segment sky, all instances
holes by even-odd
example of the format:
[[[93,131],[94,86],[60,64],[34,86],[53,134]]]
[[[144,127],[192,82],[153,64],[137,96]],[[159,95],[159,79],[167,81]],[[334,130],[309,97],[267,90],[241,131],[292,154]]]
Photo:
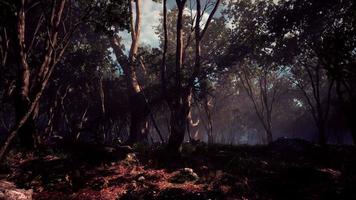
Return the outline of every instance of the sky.
[[[155,32],[155,27],[159,26],[159,22],[163,8],[162,3],[157,3],[151,0],[142,0],[141,3],[141,12],[142,10],[141,17],[142,17],[141,30],[140,45],[148,45],[152,47],[158,47],[159,45],[159,40],[158,36]],[[126,31],[122,32],[118,34],[122,37],[124,46],[125,44],[125,52],[128,53],[130,46],[131,42],[131,38],[130,34]],[[167,5],[168,9],[172,9],[175,5],[175,1],[173,0],[168,0]],[[208,13],[204,13],[202,22],[205,23],[204,22],[208,17]],[[276,4],[280,1],[278,0],[273,0]],[[220,15],[217,11],[216,15]]]
[[[162,13],[163,8],[162,3],[157,3],[151,0],[142,0],[141,2],[142,18],[140,44],[150,45],[152,47],[158,47],[159,45],[159,40],[158,36],[155,32],[155,28],[159,25],[160,14]],[[130,34],[126,31],[119,33],[123,39],[124,44],[126,48],[126,51],[128,51],[131,41]],[[168,0],[167,5],[168,9],[174,8],[175,4],[176,4],[174,0]],[[202,21],[208,17],[208,13],[204,13],[203,15],[203,19]],[[273,0],[274,4],[278,4],[279,0]],[[219,16],[219,11],[215,14]],[[253,1],[255,0],[250,0]]]
[[[162,3],[158,3],[154,2],[151,0],[142,0],[141,11],[142,22],[141,25],[141,31],[140,44],[150,45],[152,47],[158,47],[159,45],[159,40],[158,36],[155,32],[155,28],[159,25],[160,14],[162,13],[163,7]],[[126,31],[124,31],[119,34],[123,39],[124,44],[126,49],[127,52],[131,43],[131,39],[130,34]],[[167,0],[167,6],[169,10],[175,6],[175,1],[171,0]],[[208,18],[208,14],[204,13],[202,22]]]
[[[162,4],[153,2],[152,0],[142,0],[141,10],[142,12],[141,34],[140,41],[141,44],[147,44],[153,47],[158,47],[159,43],[158,35],[156,34],[155,33],[155,27],[159,25],[160,14],[162,11]],[[125,31],[121,33],[120,34],[123,39],[126,49],[127,51],[131,43],[131,41],[130,34],[126,31]]]

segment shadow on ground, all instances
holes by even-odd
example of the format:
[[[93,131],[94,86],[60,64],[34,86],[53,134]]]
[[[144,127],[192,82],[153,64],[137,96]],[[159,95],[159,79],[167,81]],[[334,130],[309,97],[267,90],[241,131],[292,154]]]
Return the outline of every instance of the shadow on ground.
[[[356,151],[354,147],[346,146],[330,146],[322,147],[302,140],[280,139],[268,146],[236,146],[216,145],[210,146],[200,143],[195,145],[185,144],[181,156],[175,156],[167,155],[159,146],[154,149],[141,148],[135,149],[124,147],[117,148],[109,147],[77,146],[78,151],[70,148],[71,153],[49,154],[38,157],[24,159],[18,158],[14,161],[7,179],[15,183],[19,188],[34,189],[34,199],[120,199],[124,200],[133,199],[183,199],[187,200],[214,199],[356,199]]]

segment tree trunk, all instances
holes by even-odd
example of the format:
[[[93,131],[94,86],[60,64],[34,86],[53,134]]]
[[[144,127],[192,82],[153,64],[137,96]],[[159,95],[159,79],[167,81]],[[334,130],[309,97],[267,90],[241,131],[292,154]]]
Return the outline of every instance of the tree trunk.
[[[130,130],[129,137],[127,143],[131,144],[138,142],[143,142],[147,141],[148,131],[149,131],[147,127],[149,116],[149,110],[146,105],[145,98],[143,94],[142,87],[139,82],[136,71],[137,59],[136,57],[138,49],[141,30],[141,0],[130,1],[129,7],[130,13],[130,25],[131,39],[132,41],[129,53],[129,57],[126,56],[121,49],[120,38],[115,36],[111,38],[112,47],[118,61],[123,69],[126,81],[130,104],[130,112],[131,116],[130,123]],[[135,5],[135,17],[134,17],[132,1]]]
[[[355,123],[351,125],[351,133],[353,140],[353,144],[356,145],[356,124]]]
[[[148,141],[148,132],[149,134],[148,125],[148,117],[141,114],[137,112],[133,113],[131,113],[132,119],[131,117],[130,128],[130,134],[127,142],[128,144],[139,143],[137,142],[143,143],[147,143]]]
[[[318,127],[318,131],[319,143],[321,145],[326,145],[326,140],[325,129],[323,124],[319,123]]]
[[[27,120],[23,125],[18,131],[18,136],[20,144],[20,146],[25,148],[26,149],[33,149],[35,146],[35,139],[34,141],[35,135],[35,123],[33,119],[33,115],[31,114]],[[16,124],[18,124],[24,116],[25,116],[29,109],[29,104],[30,102],[26,99],[19,92],[21,91],[19,91],[14,98],[14,104],[16,119]]]
[[[166,76],[165,78],[166,72],[166,57],[168,45],[168,40],[167,21],[167,0],[163,0],[163,28],[164,36],[163,53],[161,67],[160,72],[161,70],[161,75],[162,95],[163,95],[165,99],[167,94],[166,87],[167,87],[166,82]]]
[[[18,64],[18,76],[16,88],[16,92],[14,98],[14,105],[16,117],[16,123],[19,123],[26,114],[29,108],[30,102],[29,96],[30,84],[30,68],[28,64],[26,59],[25,48],[25,15],[25,1],[23,0],[21,2],[21,6],[19,10],[17,25],[17,45],[15,46],[16,52],[16,57]],[[20,141],[21,146],[25,148],[32,149],[34,146],[34,142],[33,137],[35,130],[35,125],[33,119],[33,113],[18,131],[18,137]]]
[[[142,94],[140,93],[135,96],[130,97],[130,116],[131,114],[130,121],[130,130],[129,137],[127,143],[131,144],[139,142],[146,143],[148,142],[148,135],[149,131],[148,127],[149,115],[149,110]]]
[[[344,104],[348,104],[351,106],[346,106],[350,108],[346,110],[346,116],[348,120],[349,127],[353,141],[353,143],[356,147],[356,121],[355,119],[356,107],[352,102],[355,102],[356,99],[355,96],[351,96],[351,94],[350,102],[343,102]]]
[[[182,58],[183,54],[183,13],[184,7],[186,0],[180,1],[176,0],[178,11],[176,28],[176,58],[175,63],[176,61],[175,72],[175,92],[173,101],[171,107],[171,117],[170,121],[171,129],[171,133],[169,138],[167,147],[168,151],[172,153],[172,154],[179,153],[184,139],[187,123],[187,119],[189,112],[189,106],[186,101],[190,95],[183,94],[182,81],[182,70],[183,62]]]
[[[183,106],[175,106],[172,113],[171,114],[170,124],[171,128],[171,134],[168,141],[168,145],[167,147],[169,152],[174,154],[178,154],[181,150],[181,146],[184,140],[185,132],[187,124],[187,114],[185,114]]]
[[[269,144],[273,142],[272,132],[270,128],[269,127],[266,131],[267,144],[268,143]]]
[[[191,103],[192,93],[189,91],[185,91],[185,92],[182,96],[182,101],[177,102],[173,105],[172,110],[170,122],[171,128],[171,134],[169,138],[168,145],[168,151],[174,154],[180,152],[182,143],[183,143],[185,135],[185,132],[187,128],[187,120],[189,115]]]
[[[352,105],[351,105],[348,110],[345,110],[349,128],[353,141],[353,143],[356,147],[356,122],[355,117],[356,107],[355,107]]]

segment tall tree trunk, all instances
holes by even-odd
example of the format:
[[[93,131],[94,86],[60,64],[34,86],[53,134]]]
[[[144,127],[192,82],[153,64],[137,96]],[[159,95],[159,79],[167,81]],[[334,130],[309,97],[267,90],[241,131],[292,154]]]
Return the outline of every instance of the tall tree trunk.
[[[32,137],[27,128],[33,129],[34,125],[33,120],[37,113],[40,99],[44,90],[47,85],[55,66],[59,61],[67,48],[73,33],[79,26],[74,26],[68,29],[62,40],[59,40],[58,36],[61,29],[58,27],[65,24],[61,24],[63,11],[67,0],[53,1],[52,4],[52,10],[47,30],[45,44],[43,50],[44,55],[43,59],[39,65],[35,65],[30,69],[28,62],[29,59],[27,53],[31,48],[30,44],[27,50],[25,47],[25,35],[26,22],[25,18],[26,14],[30,9],[25,12],[25,5],[28,1],[21,0],[17,14],[17,36],[14,48],[16,56],[18,57],[18,75],[16,91],[14,102],[16,111],[17,122],[11,130],[0,149],[0,161],[3,159],[9,147],[13,140],[17,135],[20,130],[23,140],[29,143],[33,143],[29,137]],[[79,20],[76,24],[79,24],[83,21]],[[35,72],[37,74],[31,74],[31,72]]]
[[[171,129],[171,133],[168,142],[168,147],[167,145],[168,150],[172,153],[179,153],[181,145],[183,142],[185,134],[187,123],[187,119],[189,111],[188,105],[186,105],[186,98],[187,100],[186,94],[183,95],[182,81],[183,51],[183,12],[186,0],[176,0],[178,11],[176,29],[176,58],[175,63],[176,61],[175,72],[175,92],[173,101],[171,107],[171,117],[170,121]]]
[[[149,116],[147,112],[147,107],[142,91],[141,87],[138,82],[136,74],[133,68],[134,62],[132,66],[124,55],[122,51],[119,39],[113,36],[112,41],[112,46],[114,50],[116,56],[120,64],[122,65],[126,82],[129,102],[130,115],[129,130],[129,137],[127,143],[132,144],[137,142],[141,142],[141,140],[146,140],[145,136],[148,134],[146,134],[145,125],[148,120]],[[140,134],[145,133],[144,136]]]
[[[18,131],[18,136],[20,144],[20,146],[25,148],[26,149],[33,149],[35,146],[35,139],[34,141],[36,130],[35,124],[32,113],[29,118],[27,120],[23,125]],[[29,109],[29,102],[25,100],[22,99],[20,95],[17,95],[16,99],[14,100],[14,104],[16,119],[16,120],[17,125],[26,114]]]
[[[213,9],[209,15],[209,16],[203,28],[200,27],[202,14],[201,11],[201,2],[200,0],[196,0],[196,6],[197,14],[196,12],[195,31],[195,64],[192,77],[191,77],[189,85],[190,95],[192,98],[194,89],[193,90],[194,84],[194,83],[199,77],[201,70],[201,42],[214,15],[220,3],[220,0],[217,0],[214,5]],[[208,99],[204,105],[207,118],[208,128],[207,132],[208,136],[208,143],[210,144],[214,143],[212,122],[211,121],[211,116],[208,103]],[[189,110],[191,105],[189,103]]]
[[[356,123],[352,123],[350,129],[351,129],[351,133],[353,140],[353,144],[356,145]]]
[[[266,131],[266,135],[267,143],[269,144],[273,142],[272,132],[271,128],[267,128]]]
[[[164,38],[163,51],[161,67],[160,72],[161,70],[161,83],[162,87],[161,87],[163,98],[166,98],[167,93],[166,90],[167,87],[166,82],[166,57],[168,45],[168,40],[167,21],[167,0],[163,0],[163,28]]]
[[[19,123],[21,119],[25,116],[28,110],[30,102],[29,96],[30,84],[30,69],[26,59],[27,56],[25,52],[25,29],[26,25],[25,12],[25,0],[21,0],[21,7],[19,11],[17,25],[17,37],[16,54],[17,52],[16,58],[18,62],[18,77],[15,96],[14,97],[14,105],[16,117],[16,123]],[[30,149],[34,148],[34,141],[33,139],[35,131],[35,127],[32,115],[29,118],[18,131],[18,138],[19,136],[21,146]]]
[[[119,37],[113,36],[111,39],[112,46],[117,59],[123,69],[127,86],[128,96],[130,104],[130,130],[129,137],[127,143],[131,144],[138,142],[147,141],[148,130],[147,125],[149,117],[149,113],[147,107],[144,97],[143,92],[136,73],[137,58],[136,58],[138,49],[141,30],[141,0],[131,0],[130,1],[129,7],[130,11],[130,25],[131,39],[132,41],[130,49],[128,58],[122,51]],[[132,1],[134,2],[135,6],[135,18],[134,15],[132,5]]]
[[[323,125],[321,123],[318,128],[319,142],[320,145],[326,145],[326,140],[325,129]]]
[[[342,89],[342,81],[338,79],[336,79],[336,88],[337,96],[339,101],[342,106],[342,110],[345,112],[348,125],[350,130],[351,136],[353,140],[353,143],[356,147],[356,122],[355,118],[356,106],[355,107],[352,103],[350,108],[350,102],[346,101]],[[356,98],[352,98],[352,94],[350,93],[349,92],[351,102],[354,102]]]
[[[201,1],[197,0],[197,12],[195,30],[195,37],[196,45],[195,52],[196,56],[195,61],[195,65],[193,73],[189,79],[187,86],[183,87],[182,79],[183,55],[183,13],[186,2],[186,0],[176,0],[178,10],[176,32],[176,55],[175,78],[175,90],[174,99],[172,104],[171,125],[171,134],[168,143],[168,149],[174,153],[178,153],[185,136],[185,131],[187,128],[187,119],[188,119],[191,106],[191,101],[193,94],[194,83],[200,72],[200,57],[201,52],[200,43],[211,21],[213,16],[215,13],[220,2],[220,0],[217,0],[213,9],[209,16],[204,28],[200,32],[201,11],[201,7],[200,2]]]
[[[173,108],[173,112],[171,114],[171,120],[170,124],[171,128],[171,133],[168,142],[168,147],[167,145],[169,152],[170,152],[174,154],[179,153],[181,149],[181,144],[183,143],[185,134],[186,124],[186,120],[181,120],[184,119],[184,114],[180,108]]]
[[[352,108],[348,111],[346,112],[350,112],[347,115],[349,127],[350,129],[351,135],[353,139],[353,143],[356,147],[356,122],[355,118],[356,106],[352,104],[351,107]],[[356,98],[351,98],[354,99]]]
[[[189,105],[189,98],[190,94],[186,94],[186,95],[182,97],[182,101],[173,105],[171,115],[170,123],[171,129],[171,133],[168,142],[168,151],[173,154],[178,154],[181,150],[181,146],[184,140],[185,134],[185,132],[187,128],[187,121],[189,113],[190,106]]]
[[[146,143],[148,138],[149,130],[147,126],[149,120],[150,112],[148,107],[144,99],[143,95],[140,93],[136,95],[138,96],[131,96],[130,99],[130,126],[129,137],[127,143],[129,144],[138,143]]]
[[[138,94],[140,95],[132,97],[130,99],[130,116],[131,114],[130,123],[130,130],[129,137],[127,143],[131,144],[139,142],[146,143],[148,142],[148,135],[149,131],[148,127],[149,115],[149,110],[142,94]]]

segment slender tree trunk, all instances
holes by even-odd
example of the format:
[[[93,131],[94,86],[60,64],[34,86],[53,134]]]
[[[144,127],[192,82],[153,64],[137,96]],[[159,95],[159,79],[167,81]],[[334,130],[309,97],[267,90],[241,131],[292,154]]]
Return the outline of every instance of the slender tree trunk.
[[[168,146],[167,146],[170,153],[176,154],[180,152],[181,150],[181,146],[184,140],[185,134],[185,132],[187,128],[187,120],[189,113],[189,108],[188,97],[183,97],[183,101],[182,104],[175,104],[172,109],[171,117],[170,122],[171,130],[171,134],[168,141]]]
[[[342,110],[346,113],[346,117],[350,131],[353,141],[353,143],[356,147],[356,123],[355,118],[356,106],[351,106],[351,109],[349,109],[347,105],[350,103],[345,100],[342,90],[342,85],[341,80],[336,79],[336,89],[337,95],[341,105],[343,105]],[[355,98],[351,98],[351,102],[352,100],[354,103]]]
[[[195,52],[196,56],[195,65],[193,73],[189,79],[187,86],[183,87],[182,79],[183,55],[183,13],[186,0],[175,0],[178,8],[177,22],[176,33],[176,56],[175,79],[175,90],[174,99],[172,104],[171,125],[171,134],[168,143],[168,148],[174,153],[178,153],[185,136],[185,131],[187,128],[187,121],[189,114],[191,106],[191,101],[193,94],[194,83],[198,77],[200,70],[200,57],[201,51],[200,44],[201,40],[205,33],[220,2],[220,0],[217,0],[213,9],[201,33],[200,28],[201,8],[200,1],[197,1],[197,12],[195,30],[195,35],[196,45]]]
[[[353,144],[356,145],[356,123],[352,123],[354,124],[351,124],[351,128],[349,129],[351,129],[351,133],[353,140]]]
[[[208,99],[206,99],[204,103],[205,110],[207,119],[207,126],[208,130],[207,128],[208,136],[208,142],[209,144],[213,144],[214,143],[213,128],[211,113],[210,108],[211,107],[210,102]],[[206,97],[208,98],[210,97]]]
[[[30,105],[29,93],[30,85],[30,69],[26,59],[27,56],[25,52],[25,29],[26,25],[25,14],[25,0],[21,0],[21,7],[18,12],[17,31],[17,40],[16,51],[17,53],[16,58],[18,61],[18,77],[16,89],[16,93],[14,97],[14,105],[16,117],[16,123],[19,123],[26,114]],[[33,120],[32,113],[28,119],[18,131],[18,138],[19,136],[21,146],[30,149],[34,148],[34,142],[35,124]]]
[[[210,13],[208,18],[203,28],[200,27],[201,17],[202,13],[201,12],[201,2],[200,0],[196,0],[196,6],[197,14],[196,12],[195,33],[195,65],[193,74],[189,84],[190,95],[190,99],[193,95],[194,88],[194,83],[199,76],[199,75],[201,71],[201,42],[210,23],[220,3],[220,0],[217,0],[214,5],[212,12]],[[207,101],[205,106],[205,111],[207,115],[208,122],[208,143],[210,144],[214,143],[213,133],[212,128],[213,130],[211,119],[211,115],[209,109],[208,101]],[[190,110],[191,103],[190,105],[189,103],[189,107],[188,109]]]
[[[326,137],[324,124],[320,122],[318,125],[318,130],[319,144],[322,145],[326,145]]]
[[[326,140],[325,125],[323,118],[323,113],[321,108],[318,104],[317,108],[315,120],[316,126],[318,130],[318,142],[320,145],[324,145],[326,144]]]
[[[171,129],[171,134],[169,138],[167,147],[170,152],[174,154],[180,152],[181,145],[183,142],[185,134],[187,123],[187,119],[189,111],[189,107],[186,101],[188,97],[183,94],[182,81],[182,71],[183,62],[182,58],[183,54],[183,12],[186,0],[176,0],[178,8],[176,36],[176,55],[175,78],[175,92],[171,110],[171,117],[170,121]]]
[[[26,23],[25,17],[26,15],[25,8],[26,0],[20,0],[19,9],[17,13],[17,36],[14,48],[18,62],[18,75],[15,98],[14,100],[17,122],[11,130],[0,149],[0,161],[4,158],[10,145],[20,131],[20,139],[30,146],[34,145],[34,139],[31,132],[34,128],[34,124],[33,120],[36,115],[39,105],[39,101],[53,71],[54,67],[60,59],[69,43],[72,34],[70,34],[58,44],[58,37],[59,27],[66,0],[60,0],[57,5],[57,1],[52,1],[52,11],[50,19],[50,23],[47,30],[46,44],[44,50],[44,58],[39,66],[33,66],[33,70],[30,69],[28,62],[27,51],[25,47],[25,33]],[[77,26],[76,26],[67,33],[73,33]],[[31,71],[39,72],[31,75]],[[55,48],[57,51],[53,52]]]
[[[273,142],[272,132],[271,128],[268,128],[266,131],[267,143],[269,144]]]
[[[143,92],[136,73],[137,58],[136,58],[138,49],[141,30],[141,0],[130,0],[129,8],[130,10],[130,19],[131,39],[132,41],[128,58],[123,52],[121,48],[120,39],[114,36],[111,39],[112,46],[117,59],[122,67],[124,72],[130,104],[130,130],[129,137],[127,143],[131,144],[136,142],[147,141],[148,132],[148,128],[146,128],[149,118],[149,114],[147,106],[144,98]],[[133,1],[135,5],[135,18],[134,15],[132,5]]]
[[[8,150],[10,145],[15,137],[19,131],[29,119],[34,111],[36,106],[38,103],[42,95],[42,93],[44,89],[48,82],[50,75],[53,72],[50,69],[49,74],[45,80],[44,81],[40,91],[37,93],[33,101],[29,104],[28,109],[22,118],[19,120],[11,131],[9,135],[8,135],[0,149],[0,162],[3,160]]]
[[[188,115],[187,124],[186,128],[187,126],[187,130],[189,142],[193,141],[192,140],[191,132],[190,129],[191,123],[190,125],[190,120],[191,118],[189,113]]]
[[[349,127],[353,141],[353,143],[356,147],[356,122],[355,117],[356,107],[355,105],[351,105],[351,109],[345,112],[348,112],[347,115]],[[351,98],[354,99],[356,98]]]
[[[35,139],[34,141],[36,130],[36,128],[35,123],[31,114],[27,120],[18,131],[18,139],[19,137],[20,146],[25,148],[26,149],[34,149],[35,145]],[[29,108],[28,103],[30,102],[25,101],[20,97],[16,97],[16,99],[14,102],[15,111],[16,117],[16,123],[18,124],[25,115]]]
[[[167,21],[167,0],[163,0],[163,24],[164,40],[163,51],[161,67],[160,71],[161,71],[162,94],[165,99],[167,94],[166,89],[167,85],[166,84],[166,76],[165,78],[166,72],[166,57],[168,45],[168,40]]]

